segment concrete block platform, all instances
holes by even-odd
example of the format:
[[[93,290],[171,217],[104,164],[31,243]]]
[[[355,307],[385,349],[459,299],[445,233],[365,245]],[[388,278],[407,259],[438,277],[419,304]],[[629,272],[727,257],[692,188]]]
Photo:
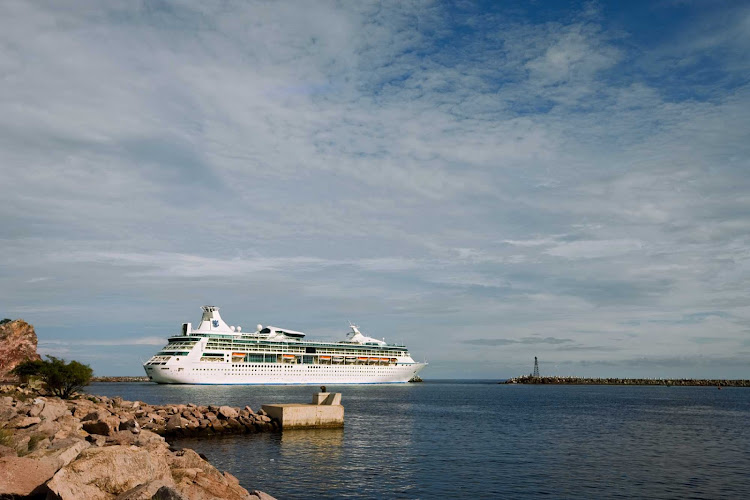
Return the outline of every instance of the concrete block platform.
[[[262,408],[272,420],[278,421],[282,429],[313,428],[338,428],[344,426],[344,408],[341,404],[341,393],[315,393],[311,404],[279,404],[263,405]]]

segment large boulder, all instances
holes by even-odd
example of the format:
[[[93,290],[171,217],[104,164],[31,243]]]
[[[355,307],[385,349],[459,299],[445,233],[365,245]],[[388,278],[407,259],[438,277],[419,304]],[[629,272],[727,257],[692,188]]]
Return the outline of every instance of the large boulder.
[[[49,464],[55,467],[55,471],[67,465],[77,458],[81,452],[91,446],[88,442],[82,439],[70,438],[65,439],[57,440],[48,447],[49,448],[36,450],[28,455],[28,458],[33,458]]]
[[[29,458],[8,456],[0,458],[0,498],[19,496],[22,497],[40,494],[44,484],[48,480],[55,474],[56,469],[53,465]]]
[[[184,449],[174,453],[168,459],[172,468],[172,475],[176,485],[176,489],[186,497],[192,500],[206,500],[218,498],[226,500],[248,500],[249,492],[241,486],[236,478],[230,474],[220,472],[208,462],[204,460],[194,451],[190,449]]]
[[[46,486],[62,500],[85,499],[93,500],[108,499],[126,492],[141,484],[155,480],[164,480],[171,484],[171,475],[165,454],[152,453],[134,446],[108,446],[100,448],[90,448],[83,451],[76,460],[59,470]]]
[[[33,326],[20,319],[8,322],[0,325],[0,380],[9,379],[16,379],[8,373],[12,370],[19,364],[28,360],[42,360],[37,351],[37,337],[35,332]]]

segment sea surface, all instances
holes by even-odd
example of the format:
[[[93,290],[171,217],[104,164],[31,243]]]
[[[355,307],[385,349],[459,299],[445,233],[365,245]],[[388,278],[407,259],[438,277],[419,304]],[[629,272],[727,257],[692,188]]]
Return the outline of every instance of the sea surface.
[[[628,386],[547,386],[501,385],[488,381],[427,381],[421,384],[328,386],[328,391],[342,392],[345,409],[345,429],[307,430],[172,441],[176,446],[189,447],[206,455],[216,467],[234,474],[247,489],[261,489],[280,499],[326,498],[750,498],[750,388]],[[250,405],[256,412],[262,404],[310,401],[316,386],[169,386],[146,383],[95,383],[88,390],[93,393],[156,404],[187,403],[241,406]]]

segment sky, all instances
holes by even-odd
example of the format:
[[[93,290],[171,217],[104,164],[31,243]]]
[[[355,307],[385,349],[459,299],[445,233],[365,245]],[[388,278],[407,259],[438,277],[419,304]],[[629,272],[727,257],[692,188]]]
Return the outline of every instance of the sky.
[[[429,361],[423,378],[504,378],[530,373],[537,355],[542,375],[750,378],[750,2],[734,1],[545,2],[113,1],[7,1],[0,27],[0,317],[21,318],[35,325],[41,352],[89,363],[98,375],[140,375],[142,363],[186,322],[198,323],[203,304],[218,305],[226,322],[249,330],[259,323],[302,331],[314,338],[343,340],[351,320],[367,335],[407,344],[415,359]]]

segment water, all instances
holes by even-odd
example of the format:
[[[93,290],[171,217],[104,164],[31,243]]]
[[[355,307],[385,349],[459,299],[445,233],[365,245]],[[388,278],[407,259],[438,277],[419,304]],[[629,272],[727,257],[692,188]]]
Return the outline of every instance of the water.
[[[344,429],[296,431],[174,441],[177,446],[188,447],[205,454],[217,468],[231,472],[249,489],[261,489],[281,499],[306,498],[538,498],[750,498],[750,390],[739,388],[592,386],[524,386],[458,381],[429,381],[422,384],[349,386],[328,386],[328,390],[342,392],[346,424]],[[187,403],[259,407],[265,403],[308,402],[316,386],[165,386],[133,383],[129,384],[93,384],[90,392],[156,404]]]

